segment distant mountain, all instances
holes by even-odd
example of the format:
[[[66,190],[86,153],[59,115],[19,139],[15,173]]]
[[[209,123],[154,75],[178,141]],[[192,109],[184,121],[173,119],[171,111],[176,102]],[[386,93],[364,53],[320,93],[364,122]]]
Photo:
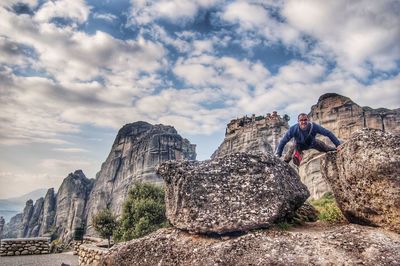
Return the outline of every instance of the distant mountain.
[[[43,189],[38,189],[18,197],[4,199],[0,199],[0,216],[3,216],[7,223],[9,219],[23,209],[26,203],[29,199],[36,200],[37,198],[44,197],[46,193],[47,189],[41,188]]]

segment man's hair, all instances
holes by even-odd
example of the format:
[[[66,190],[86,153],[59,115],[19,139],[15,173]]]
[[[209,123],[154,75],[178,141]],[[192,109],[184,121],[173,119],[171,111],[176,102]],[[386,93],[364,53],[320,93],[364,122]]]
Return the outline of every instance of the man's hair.
[[[304,113],[300,113],[297,118],[299,120],[300,117],[302,116],[306,116],[308,119],[308,115]]]

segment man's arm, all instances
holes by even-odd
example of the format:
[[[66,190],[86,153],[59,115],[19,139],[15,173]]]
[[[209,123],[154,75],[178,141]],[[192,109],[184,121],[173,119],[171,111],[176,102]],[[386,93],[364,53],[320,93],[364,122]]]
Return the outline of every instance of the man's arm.
[[[283,150],[288,141],[293,137],[293,134],[291,128],[289,128],[289,129],[285,134],[284,136],[280,141],[276,150],[276,155],[279,157],[283,156],[282,155]]]
[[[340,144],[340,141],[338,139],[332,132],[325,128],[324,128],[321,126],[314,123],[314,126],[316,126],[317,130],[318,133],[325,136],[329,138],[332,142],[337,148]]]

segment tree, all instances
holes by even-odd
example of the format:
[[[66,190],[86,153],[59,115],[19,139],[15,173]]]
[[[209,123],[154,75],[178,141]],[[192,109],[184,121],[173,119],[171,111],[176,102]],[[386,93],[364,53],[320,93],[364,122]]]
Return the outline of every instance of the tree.
[[[108,249],[110,246],[110,239],[118,225],[117,219],[116,218],[108,208],[101,210],[97,215],[93,217],[92,222],[92,224],[96,231],[103,237],[107,238],[108,242]]]
[[[137,182],[129,192],[123,208],[123,211],[119,229],[114,233],[114,239],[127,241],[132,239],[141,237],[167,225],[167,222],[165,214],[165,210],[164,191],[162,187],[154,184]]]

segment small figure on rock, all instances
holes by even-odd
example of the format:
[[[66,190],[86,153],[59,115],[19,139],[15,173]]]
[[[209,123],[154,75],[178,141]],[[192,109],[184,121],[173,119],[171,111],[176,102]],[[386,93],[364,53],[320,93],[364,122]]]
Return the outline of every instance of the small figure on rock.
[[[284,157],[284,161],[288,163],[293,159],[293,163],[298,166],[299,166],[302,159],[303,153],[304,150],[315,149],[321,152],[335,151],[335,150],[339,151],[341,149],[340,142],[334,134],[330,131],[315,123],[309,121],[308,115],[304,113],[298,114],[298,124],[291,126],[282,139],[281,139],[276,151],[276,155],[281,158],[284,147],[293,137],[295,141],[291,143],[287,153],[286,153]],[[324,142],[315,138],[317,134],[323,135],[329,138],[336,147],[335,148],[324,143]]]

